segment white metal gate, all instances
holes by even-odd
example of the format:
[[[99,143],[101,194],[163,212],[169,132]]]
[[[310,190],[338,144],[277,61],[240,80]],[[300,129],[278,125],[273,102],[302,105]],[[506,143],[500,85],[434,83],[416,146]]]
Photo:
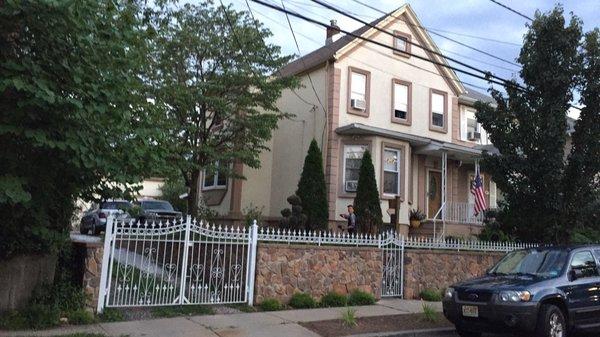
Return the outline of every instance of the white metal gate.
[[[382,286],[381,297],[402,297],[403,293],[404,273],[403,274],[404,260],[404,237],[399,237],[394,234],[390,234],[386,238],[381,240],[380,248],[382,249],[383,268],[382,281]]]
[[[256,223],[248,230],[237,227],[216,227],[201,222],[197,223],[188,216],[186,220],[182,219],[173,222],[145,224],[109,219],[107,224],[98,307],[98,312],[102,312],[103,307],[155,306],[168,305],[234,303],[246,303],[252,304],[255,267],[257,228]]]

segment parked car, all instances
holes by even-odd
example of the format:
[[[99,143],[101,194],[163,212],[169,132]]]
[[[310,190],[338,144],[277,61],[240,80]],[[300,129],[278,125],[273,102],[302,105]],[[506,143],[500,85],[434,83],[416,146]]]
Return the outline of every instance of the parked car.
[[[135,203],[141,207],[141,212],[139,216],[138,215],[138,220],[143,223],[154,223],[158,224],[161,221],[164,225],[167,222],[172,223],[182,217],[182,213],[174,210],[173,206],[167,201],[161,200],[142,200]]]
[[[481,336],[482,332],[502,332],[523,333],[528,336],[549,337],[564,337],[575,331],[590,332],[600,332],[600,245],[566,247],[548,247],[513,251],[504,257],[482,277],[455,284],[446,290],[443,302],[443,314],[454,324],[460,336]]]
[[[96,235],[106,230],[106,224],[108,216],[113,216],[117,219],[124,219],[128,217],[127,210],[131,208],[132,204],[125,200],[112,200],[103,202],[93,205],[89,210],[84,213],[80,223],[80,234],[87,234],[91,232],[92,235]]]

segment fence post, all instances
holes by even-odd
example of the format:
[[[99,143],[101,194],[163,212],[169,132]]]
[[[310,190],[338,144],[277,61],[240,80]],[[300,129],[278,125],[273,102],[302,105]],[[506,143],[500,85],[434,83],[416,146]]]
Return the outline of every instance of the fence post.
[[[249,234],[249,252],[250,250],[249,258],[249,262],[248,269],[249,269],[247,282],[248,286],[247,288],[248,300],[248,305],[251,306],[253,305],[254,289],[255,276],[257,255],[257,243],[258,229],[257,222],[258,221],[254,220]]]
[[[100,280],[98,301],[97,306],[97,313],[102,313],[105,305],[107,294],[107,282],[109,281],[108,272],[108,266],[110,258],[110,248],[112,243],[113,237],[113,228],[114,218],[112,215],[108,217],[106,225],[104,243],[101,270]]]
[[[404,235],[402,235],[400,245],[401,243],[401,263],[400,282],[400,297],[404,299],[404,264],[405,244],[405,239]]]
[[[189,251],[190,235],[192,219],[191,220],[191,215],[187,215],[184,227],[185,229],[183,251],[183,258],[181,271],[180,290],[179,300],[179,304],[184,304],[185,294],[185,286],[187,275],[187,271]]]

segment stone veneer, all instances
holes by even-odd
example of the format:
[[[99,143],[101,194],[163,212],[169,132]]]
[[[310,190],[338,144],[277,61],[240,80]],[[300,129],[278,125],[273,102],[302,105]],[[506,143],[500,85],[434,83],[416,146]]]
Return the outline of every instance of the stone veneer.
[[[99,297],[99,293],[103,255],[103,241],[97,237],[87,237],[78,235],[71,238],[78,261],[76,268],[80,270],[75,271],[77,275],[78,282],[81,282],[83,290],[87,296],[86,305],[86,309],[90,311],[96,311]]]
[[[485,274],[486,270],[495,264],[505,254],[501,253],[471,252],[460,251],[424,250],[414,250],[410,249],[405,251],[404,280],[404,298],[411,299],[418,298],[421,291],[425,289],[437,289],[442,290],[454,283]]]
[[[367,247],[323,247],[307,245],[259,244],[257,251],[257,260],[255,286],[255,301],[259,303],[267,298],[275,298],[286,303],[295,292],[306,292],[318,299],[331,290],[345,295],[355,289],[359,289],[374,294],[376,298],[380,298],[382,277],[382,254],[380,249]]]

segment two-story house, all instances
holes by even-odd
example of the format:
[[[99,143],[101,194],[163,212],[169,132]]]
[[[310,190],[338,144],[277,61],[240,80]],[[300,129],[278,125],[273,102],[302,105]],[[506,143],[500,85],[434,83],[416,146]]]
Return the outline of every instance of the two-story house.
[[[272,150],[261,155],[262,167],[258,171],[239,164],[234,168],[245,176],[247,180],[236,180],[210,175],[201,180],[200,192],[210,207],[235,222],[249,206],[261,207],[268,219],[276,219],[283,208],[289,207],[285,199],[296,190],[309,143],[314,137],[323,151],[331,225],[344,221],[340,216],[353,201],[357,185],[359,166],[364,151],[368,149],[372,153],[385,221],[389,222],[389,200],[399,197],[400,209],[398,219],[401,224],[409,224],[408,211],[414,208],[421,209],[439,227],[444,221],[447,235],[467,235],[479,232],[482,218],[473,216],[473,199],[470,189],[477,159],[481,154],[480,146],[488,145],[487,135],[475,119],[474,101],[492,99],[463,86],[454,72],[450,69],[349,36],[340,37],[334,22],[327,32],[324,46],[292,62],[282,69],[281,76],[298,76],[304,88],[285,91],[277,103],[281,110],[295,114],[294,118],[281,121],[269,145]],[[372,24],[395,34],[391,36],[368,26],[355,30],[356,34],[446,65],[445,58],[407,43],[411,42],[438,52],[437,46],[425,30],[409,5],[404,5],[395,11],[376,20]],[[497,198],[495,185],[487,175],[482,173],[488,206],[495,207]]]

